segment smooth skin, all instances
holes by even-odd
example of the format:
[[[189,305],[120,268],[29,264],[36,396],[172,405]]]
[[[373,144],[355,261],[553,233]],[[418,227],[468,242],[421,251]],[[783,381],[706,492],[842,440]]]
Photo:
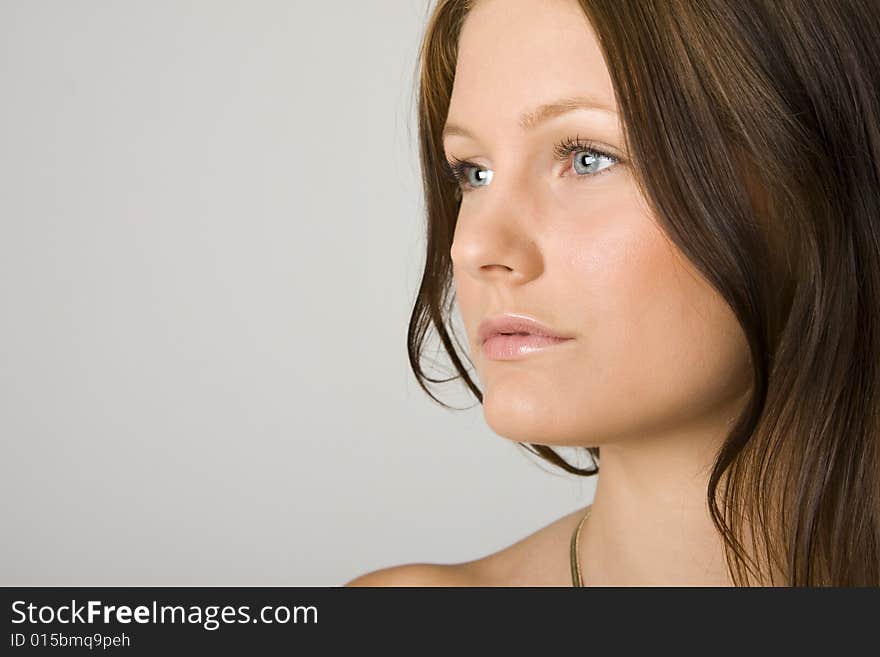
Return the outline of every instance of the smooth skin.
[[[669,241],[637,188],[624,147],[613,88],[592,27],[575,0],[480,0],[465,21],[447,125],[462,126],[470,135],[453,134],[444,139],[445,156],[477,164],[465,184],[451,253],[457,301],[484,396],[483,413],[493,432],[512,440],[559,446],[601,446],[601,469],[590,516],[581,533],[579,556],[585,585],[730,585],[722,542],[710,520],[706,498],[710,464],[749,393],[751,367],[746,339],[730,308]],[[585,509],[577,509],[505,549],[470,562],[454,564],[408,564],[377,570],[352,580],[346,586],[572,586],[567,553],[571,533]],[[488,313],[524,313],[575,339],[514,361],[494,361],[482,356],[476,329]],[[611,111],[580,109],[557,114],[527,129],[519,116],[563,97],[592,97]],[[579,136],[620,160],[592,160],[582,151],[561,162],[554,155],[555,144]]]

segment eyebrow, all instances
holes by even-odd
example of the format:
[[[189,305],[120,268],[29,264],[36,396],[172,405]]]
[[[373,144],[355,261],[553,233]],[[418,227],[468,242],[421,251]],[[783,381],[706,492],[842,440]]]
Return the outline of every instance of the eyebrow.
[[[606,104],[593,97],[587,96],[564,97],[553,102],[540,105],[533,111],[523,113],[519,118],[518,123],[523,130],[530,130],[552,118],[574,110],[590,110],[603,112],[616,116],[617,112]],[[447,122],[444,127],[442,135],[443,140],[454,135],[475,138],[472,132],[461,126]]]

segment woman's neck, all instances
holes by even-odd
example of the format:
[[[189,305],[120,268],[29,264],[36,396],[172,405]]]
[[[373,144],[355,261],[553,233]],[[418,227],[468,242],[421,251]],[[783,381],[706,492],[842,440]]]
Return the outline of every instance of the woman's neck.
[[[729,586],[733,584],[726,564],[724,544],[710,517],[707,500],[708,481],[714,458],[730,428],[731,410],[718,414],[722,421],[708,422],[645,439],[602,445],[600,451],[600,469],[595,497],[580,540],[581,569],[585,586],[608,585]]]

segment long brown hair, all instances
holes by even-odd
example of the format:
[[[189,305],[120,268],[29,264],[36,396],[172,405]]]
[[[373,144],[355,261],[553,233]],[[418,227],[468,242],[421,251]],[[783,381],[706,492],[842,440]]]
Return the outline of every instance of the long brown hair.
[[[634,177],[667,234],[731,307],[747,338],[753,370],[751,395],[715,460],[706,496],[712,519],[724,541],[728,567],[735,585],[880,586],[880,159],[880,4],[871,0],[579,0],[594,28],[612,81]],[[441,137],[452,91],[460,29],[475,0],[438,0],[430,16],[418,58],[419,149],[427,220],[425,269],[410,320],[407,344],[411,366],[424,392],[445,407],[427,385],[461,379],[481,404],[483,395],[469,375],[451,323],[454,301],[450,252],[458,211],[457,185],[448,177]],[[430,378],[422,368],[422,350],[432,325],[458,374],[448,379]],[[599,471],[599,447],[587,447],[593,467],[575,467],[547,445],[518,444],[568,472],[591,476]]]

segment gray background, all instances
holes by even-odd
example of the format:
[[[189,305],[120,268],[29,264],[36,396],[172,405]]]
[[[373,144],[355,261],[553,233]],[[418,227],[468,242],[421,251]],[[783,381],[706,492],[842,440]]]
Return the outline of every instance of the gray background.
[[[338,585],[368,570],[408,562],[456,562],[499,550],[592,499],[595,483],[554,470],[488,429],[479,406],[458,382],[440,391],[460,412],[438,407],[419,389],[408,366],[404,339],[424,253],[415,112],[415,58],[431,3],[426,0],[312,1],[0,0],[0,467],[2,499],[0,585]]]

